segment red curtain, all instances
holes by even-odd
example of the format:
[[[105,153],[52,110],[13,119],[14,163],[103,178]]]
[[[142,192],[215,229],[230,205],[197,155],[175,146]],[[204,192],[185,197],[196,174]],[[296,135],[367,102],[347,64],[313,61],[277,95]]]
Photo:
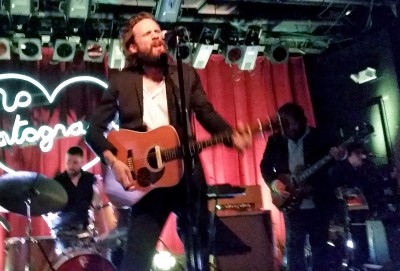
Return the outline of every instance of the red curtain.
[[[221,55],[212,55],[206,68],[198,71],[207,94],[218,112],[233,126],[239,121],[252,125],[257,123],[257,119],[265,122],[269,116],[273,116],[279,106],[288,101],[295,101],[304,107],[311,125],[315,124],[303,60],[301,57],[292,57],[287,64],[272,64],[264,58],[258,57],[255,70],[249,71],[241,71],[234,65],[227,65]],[[276,240],[283,243],[284,235],[283,220],[281,215],[272,205],[268,191],[260,174],[259,165],[266,143],[266,137],[270,134],[266,132],[263,136],[255,133],[252,147],[242,154],[223,146],[217,146],[203,151],[201,155],[206,177],[209,184],[229,183],[233,185],[262,185],[264,207],[271,210]],[[77,121],[85,121],[98,103],[103,89],[97,85],[86,83],[78,83],[65,88],[51,105],[43,97],[43,93],[35,87],[0,81],[0,87],[9,92],[11,97],[15,97],[16,93],[24,89],[31,92],[37,105],[17,112],[34,127],[45,125],[54,126],[55,122],[69,125]],[[108,71],[105,63],[91,63],[82,61],[82,56],[77,55],[73,63],[51,63],[52,49],[43,48],[43,61],[35,62],[23,62],[15,60],[0,63],[0,74],[9,73],[21,73],[35,78],[51,92],[63,81],[72,77],[82,75],[89,75],[105,79]],[[64,170],[64,156],[67,149],[74,144],[84,147],[87,162],[95,158],[93,154],[80,137],[57,138],[50,152],[44,153],[37,146],[11,147],[2,147],[0,154],[0,161],[4,163],[15,170],[34,171],[52,178],[56,173]],[[25,236],[27,222],[24,216],[9,213],[4,215],[10,222],[12,229],[9,234],[0,229],[0,240],[10,237]],[[175,253],[183,253],[183,248],[175,232],[175,223],[172,216],[161,238],[166,246]],[[11,134],[15,116],[2,110],[0,114],[1,131]],[[49,235],[49,230],[42,217],[34,217],[32,235],[37,236]],[[209,136],[200,125],[194,123],[197,139],[204,139]],[[102,173],[98,165],[88,171],[98,174]],[[4,254],[0,259],[0,266],[4,265]],[[6,173],[0,169],[1,174]]]

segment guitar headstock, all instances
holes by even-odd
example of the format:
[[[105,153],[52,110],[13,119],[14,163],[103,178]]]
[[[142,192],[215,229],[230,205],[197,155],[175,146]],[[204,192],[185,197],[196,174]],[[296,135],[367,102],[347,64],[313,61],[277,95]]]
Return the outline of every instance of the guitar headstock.
[[[257,119],[257,123],[258,123],[257,127],[252,128],[251,130],[254,131],[260,132],[265,131],[270,132],[273,134],[279,133],[283,133],[283,130],[281,122],[280,123],[279,119],[273,119],[269,117],[267,117],[267,120],[263,122],[262,123],[260,119]]]
[[[373,133],[374,133],[374,128],[371,124],[367,123],[364,123],[360,125],[355,127],[356,132],[355,136],[355,140],[359,140],[362,139],[367,136]]]

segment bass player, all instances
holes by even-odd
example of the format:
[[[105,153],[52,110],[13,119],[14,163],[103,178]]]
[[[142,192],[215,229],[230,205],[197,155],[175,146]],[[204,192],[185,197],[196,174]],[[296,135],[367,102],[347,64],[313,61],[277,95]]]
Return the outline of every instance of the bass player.
[[[329,148],[327,136],[317,129],[307,126],[307,120],[303,108],[294,103],[286,103],[278,109],[278,117],[282,125],[283,133],[270,135],[260,166],[262,175],[271,190],[271,195],[279,198],[284,201],[290,199],[295,201],[300,198],[299,203],[290,209],[285,210],[284,215],[286,231],[286,243],[287,271],[302,271],[309,270],[305,263],[304,249],[307,233],[312,251],[313,271],[325,271],[330,270],[326,255],[330,214],[336,200],[333,187],[329,182],[327,176],[327,164],[321,168],[301,184],[293,184],[290,180],[290,176],[310,165],[315,163],[329,153],[337,160],[344,158],[345,152],[342,148]],[[301,193],[295,198],[291,199],[290,189],[294,186],[301,187]]]

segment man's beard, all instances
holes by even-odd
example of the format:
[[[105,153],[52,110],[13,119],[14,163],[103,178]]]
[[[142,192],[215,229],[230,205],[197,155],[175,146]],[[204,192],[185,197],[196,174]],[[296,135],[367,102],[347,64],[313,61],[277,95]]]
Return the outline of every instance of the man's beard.
[[[141,67],[145,66],[163,69],[167,68],[168,64],[168,57],[166,53],[162,53],[162,54],[156,56],[151,54],[152,53],[146,53],[138,52],[136,55],[137,63],[139,67]]]

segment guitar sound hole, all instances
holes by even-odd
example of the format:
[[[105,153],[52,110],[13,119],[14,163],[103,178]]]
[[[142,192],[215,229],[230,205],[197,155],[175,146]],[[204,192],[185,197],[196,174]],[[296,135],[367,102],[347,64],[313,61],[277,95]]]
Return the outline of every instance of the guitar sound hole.
[[[149,152],[147,158],[149,166],[154,169],[157,169],[157,164],[156,153],[154,148],[152,148]]]

